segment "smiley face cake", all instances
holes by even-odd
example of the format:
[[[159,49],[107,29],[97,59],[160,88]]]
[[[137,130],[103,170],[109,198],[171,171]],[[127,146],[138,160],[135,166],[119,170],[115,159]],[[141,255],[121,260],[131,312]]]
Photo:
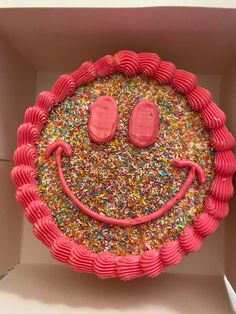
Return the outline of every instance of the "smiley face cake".
[[[178,70],[173,63],[161,61],[158,55],[153,53],[137,53],[130,51],[121,51],[113,56],[107,55],[94,62],[85,62],[73,74],[60,76],[50,91],[40,93],[34,106],[26,110],[24,123],[18,129],[16,150],[14,156],[15,167],[12,172],[12,177],[17,187],[16,198],[24,209],[26,217],[33,225],[33,233],[50,249],[52,256],[60,262],[69,264],[76,271],[93,273],[100,278],[120,277],[123,281],[142,276],[156,277],[168,267],[177,265],[185,255],[197,251],[201,246],[205,237],[212,234],[229,211],[228,202],[233,194],[232,176],[236,168],[235,158],[231,150],[234,144],[234,138],[225,126],[226,116],[213,101],[210,92],[198,85],[196,75],[182,70]]]

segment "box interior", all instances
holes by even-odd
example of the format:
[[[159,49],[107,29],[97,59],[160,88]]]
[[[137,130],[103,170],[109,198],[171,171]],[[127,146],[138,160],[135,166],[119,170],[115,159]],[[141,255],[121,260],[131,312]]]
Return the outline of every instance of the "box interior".
[[[51,0],[35,0],[33,3],[27,0],[1,0],[1,8],[24,8],[28,7],[33,8],[68,8],[106,8],[117,8],[156,7],[187,7],[226,8],[235,8],[236,6],[234,0],[226,0],[223,2],[219,0],[155,0],[132,0],[128,1],[124,0],[115,0],[111,1],[105,0],[88,0],[85,2],[79,3],[75,0],[57,0],[59,1]]]
[[[32,235],[31,226],[23,217],[22,211],[16,203],[14,197],[14,187],[9,178],[10,171],[13,165],[12,158],[16,144],[16,131],[23,118],[25,109],[33,105],[39,92],[43,90],[49,90],[56,79],[62,73],[67,73],[79,67],[83,61],[96,59],[105,54],[111,54],[123,49],[131,49],[137,51],[152,51],[158,53],[162,59],[174,62],[177,67],[193,72],[198,75],[199,84],[212,92],[213,99],[227,114],[227,124],[231,132],[236,136],[235,110],[236,90],[236,10],[197,8],[142,8],[133,9],[22,9],[0,10],[0,91],[1,96],[0,115],[0,182],[1,190],[0,199],[2,206],[0,225],[0,248],[4,254],[0,261],[0,273],[4,273],[11,267],[21,263],[13,271],[2,280],[0,291],[0,305],[10,304],[13,294],[16,305],[20,298],[27,300],[32,308],[37,304],[38,313],[42,313],[42,301],[46,302],[44,310],[52,311],[53,305],[57,304],[61,312],[71,305],[70,314],[77,307],[83,308],[85,313],[96,313],[108,311],[112,313],[144,311],[151,314],[157,309],[162,313],[185,313],[185,305],[178,300],[186,298],[194,301],[185,304],[190,308],[186,313],[196,313],[197,299],[206,305],[202,313],[231,313],[222,277],[225,273],[232,285],[236,290],[236,255],[234,247],[236,215],[234,210],[235,198],[231,202],[231,212],[214,235],[205,240],[203,247],[199,252],[188,256],[176,267],[168,269],[167,274],[152,280],[145,278],[129,283],[122,283],[117,280],[109,280],[105,283],[88,275],[75,274],[69,269],[59,264],[51,258],[49,251]],[[143,285],[148,288],[142,303],[137,302],[143,292]],[[71,283],[73,288],[65,295],[59,294]],[[120,308],[119,298],[123,298],[125,305]],[[51,292],[52,300],[47,297],[45,291]],[[81,297],[76,302],[76,290]],[[206,294],[202,296],[202,287],[205,287]],[[46,290],[42,291],[46,281]],[[91,297],[85,296],[91,291]],[[155,295],[161,295],[157,301]],[[34,297],[34,290],[39,297]],[[102,301],[107,306],[104,310]],[[101,288],[103,292],[97,293]],[[132,289],[131,297],[128,295]],[[59,279],[64,282],[64,287]]]

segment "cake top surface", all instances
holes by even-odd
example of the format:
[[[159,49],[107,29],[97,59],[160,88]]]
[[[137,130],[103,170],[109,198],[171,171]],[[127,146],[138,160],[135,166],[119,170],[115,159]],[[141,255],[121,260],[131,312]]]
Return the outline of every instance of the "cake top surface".
[[[236,169],[235,157],[231,151],[235,140],[225,125],[226,117],[222,110],[213,102],[210,92],[198,85],[196,75],[182,70],[178,70],[173,63],[160,60],[159,56],[153,53],[137,53],[126,50],[99,58],[95,63],[87,62],[70,75],[65,74],[59,77],[50,92],[42,92],[33,107],[26,110],[24,123],[18,128],[17,148],[14,154],[15,167],[12,172],[12,178],[17,187],[16,198],[25,210],[26,217],[33,225],[33,232],[50,250],[53,257],[59,261],[68,264],[76,271],[94,273],[101,278],[119,277],[124,281],[144,275],[155,277],[168,267],[178,264],[184,256],[199,249],[205,237],[213,233],[229,211],[228,202],[233,194],[232,176]]]

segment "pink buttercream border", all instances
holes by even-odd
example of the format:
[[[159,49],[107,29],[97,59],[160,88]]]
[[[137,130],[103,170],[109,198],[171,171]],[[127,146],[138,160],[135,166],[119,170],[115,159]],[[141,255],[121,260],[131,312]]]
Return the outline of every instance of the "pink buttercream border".
[[[109,55],[102,57],[94,63],[90,62],[84,62],[81,67],[70,75],[61,75],[55,83],[51,91],[45,91],[40,93],[34,106],[27,109],[25,113],[25,122],[18,128],[17,137],[17,148],[14,154],[15,166],[12,171],[11,176],[17,187],[16,196],[17,200],[24,209],[26,217],[33,225],[33,233],[38,238],[50,249],[52,256],[60,262],[69,264],[75,271],[94,273],[100,278],[109,278],[118,277],[123,280],[128,280],[145,275],[149,277],[154,277],[160,274],[166,267],[176,265],[182,260],[183,256],[196,251],[201,247],[204,237],[208,236],[216,230],[221,220],[227,216],[229,210],[228,201],[233,195],[232,175],[236,170],[236,162],[235,157],[231,150],[234,144],[234,138],[225,125],[226,116],[212,100],[210,91],[198,86],[196,76],[192,73],[177,69],[173,63],[160,60],[159,55],[152,53],[136,53],[132,51],[125,50],[117,53],[113,56]],[[177,240],[167,243],[161,248],[157,250],[150,250],[139,256],[132,255],[120,256],[107,252],[95,254],[85,246],[76,244],[73,240],[63,235],[57,226],[48,207],[40,197],[36,181],[37,170],[35,164],[37,157],[37,151],[35,145],[47,120],[50,109],[67,97],[73,95],[77,87],[92,81],[98,77],[110,75],[115,72],[120,72],[128,76],[133,76],[140,73],[155,79],[160,83],[173,85],[181,93],[186,96],[192,109],[201,113],[206,127],[212,131],[212,146],[216,153],[214,168],[216,175],[212,183],[210,195],[206,199],[204,212],[198,215],[195,219],[193,226],[184,229]]]

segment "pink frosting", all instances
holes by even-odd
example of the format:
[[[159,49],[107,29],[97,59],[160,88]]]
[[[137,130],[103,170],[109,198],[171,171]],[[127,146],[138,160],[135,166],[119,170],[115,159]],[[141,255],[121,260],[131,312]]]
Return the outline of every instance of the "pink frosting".
[[[212,130],[212,136],[213,134],[212,142],[212,146],[216,151],[220,151],[229,150],[234,146],[235,142],[234,138],[230,132],[228,130],[224,124],[221,128],[216,129]]]
[[[99,96],[94,103],[90,104],[89,111],[88,132],[90,137],[95,143],[100,144],[105,143],[111,141],[114,137],[116,132],[118,121],[118,105],[112,97],[108,96]]]
[[[153,77],[155,79],[160,83],[162,84],[173,83],[173,80],[175,76],[176,70],[176,68],[174,64],[170,62],[165,61],[161,61],[157,70],[154,74]]]
[[[41,200],[37,200],[30,202],[30,204],[25,209],[25,213],[27,220],[33,224],[37,222],[40,219],[44,217],[52,217],[52,216],[51,212],[45,203]]]
[[[17,131],[17,145],[19,146],[29,144],[34,145],[37,141],[39,138],[39,132],[37,128],[33,125],[30,123],[24,123],[20,125]]]
[[[165,244],[164,245],[161,249],[161,258],[165,266],[171,266],[179,264],[183,257],[184,256],[184,252],[180,245],[178,240],[174,240]]]
[[[195,89],[197,85],[197,80],[196,76],[192,73],[182,70],[176,70],[174,79],[173,84],[174,84],[176,88],[180,93],[187,94]]]
[[[127,50],[122,50],[115,54],[114,59],[114,64],[116,71],[123,73],[128,76],[132,76],[136,75],[139,71],[140,70],[139,65],[139,60],[138,56],[135,52]]]
[[[27,165],[32,167],[35,168],[35,162],[37,158],[37,151],[35,147],[28,145],[23,145],[19,147],[18,147],[14,153],[13,160],[14,158],[14,163],[17,165]]]
[[[88,83],[92,81],[97,77],[96,69],[93,63],[87,61],[83,63],[80,68],[71,74],[71,76],[76,82],[77,86],[82,86],[80,85]]]
[[[72,239],[67,238],[69,237],[63,236],[58,238],[57,238],[52,242],[51,249],[51,255],[57,260],[63,263],[68,263],[68,262],[72,249],[75,245]]]
[[[159,117],[156,105],[148,100],[145,99],[136,104],[132,112],[131,116],[129,120],[129,138],[133,145],[137,147],[148,147],[154,144],[157,138],[158,133],[159,129]]]
[[[211,193],[214,198],[220,201],[229,201],[230,197],[231,199],[234,193],[234,189],[232,181],[232,176],[226,176],[216,175],[216,176],[211,186]]]
[[[180,244],[183,249],[187,254],[193,252],[195,252],[200,249],[201,246],[203,242],[203,239],[201,235],[197,233],[195,229],[192,227],[185,227],[180,236],[179,239]]]
[[[212,216],[206,212],[203,212],[203,213],[199,215],[195,218],[195,222],[194,227],[197,232],[204,237],[208,236],[215,232],[220,222],[220,221]]]
[[[206,179],[205,173],[204,172],[200,165],[192,161],[188,160],[182,160],[174,159],[173,163],[176,167],[183,168],[188,167],[189,169],[193,169],[195,170],[195,174],[199,182],[204,183],[205,183]]]
[[[38,220],[33,226],[33,233],[45,246],[50,247],[55,239],[63,236],[62,232],[59,229],[53,219],[54,218],[48,217],[42,217],[44,218]]]
[[[202,113],[203,118],[205,127],[212,129],[215,129],[223,126],[226,120],[226,117],[224,113],[215,103],[211,101],[211,102],[207,103],[209,104],[203,108]]]
[[[231,176],[236,170],[236,160],[235,156],[232,151],[228,150],[228,151],[217,152],[214,164],[215,168],[215,172],[221,175],[226,176]]]
[[[79,245],[77,245],[72,249],[71,254],[69,259],[69,263],[73,269],[80,272],[84,272],[89,273],[93,272],[93,264],[96,254],[94,253],[85,246]]]
[[[120,278],[125,281],[130,280],[143,275],[139,260],[140,257],[135,255],[126,255],[126,256],[119,257],[121,258],[117,261],[117,272]]]
[[[148,215],[134,218],[126,219],[113,218],[108,216],[99,214],[100,213],[95,212],[81,202],[77,197],[71,190],[67,184],[66,180],[64,176],[62,164],[62,158],[63,152],[69,156],[70,156],[72,152],[70,145],[62,141],[57,141],[48,146],[46,150],[46,158],[49,158],[51,154],[55,151],[57,168],[58,175],[60,179],[61,185],[66,193],[77,207],[87,215],[101,222],[118,225],[125,227],[132,226],[153,220],[163,215],[167,212],[173,207],[175,203],[180,201],[184,196],[186,192],[196,176],[198,180],[203,184],[206,180],[204,172],[199,165],[191,161],[185,160],[174,160],[174,165],[181,168],[189,166],[190,170],[186,179],[179,190],[174,197],[158,210]]]
[[[196,76],[182,70],[176,70],[175,65],[170,62],[161,61],[158,55],[150,53],[143,53],[137,54],[128,50],[118,52],[115,57],[107,56],[101,58],[93,64],[89,62],[83,63],[81,67],[70,75],[63,75],[54,85],[53,92],[41,92],[35,106],[28,109],[25,114],[25,123],[18,130],[18,147],[14,154],[14,161],[16,165],[11,174],[13,180],[17,186],[17,199],[25,209],[27,219],[34,224],[33,232],[46,246],[51,247],[52,254],[56,259],[69,264],[76,270],[83,272],[95,272],[99,278],[110,278],[118,275],[122,280],[127,280],[147,274],[150,278],[158,275],[166,266],[175,265],[181,260],[184,254],[196,251],[201,245],[204,237],[214,232],[219,224],[219,220],[225,217],[228,213],[228,199],[233,195],[232,175],[236,168],[234,155],[230,150],[234,144],[234,138],[225,126],[225,114],[211,101],[211,93],[205,89],[196,85]],[[47,205],[40,200],[38,191],[35,184],[35,164],[37,157],[37,151],[34,145],[38,138],[39,133],[45,124],[50,110],[56,103],[74,92],[76,86],[91,82],[98,76],[104,76],[112,74],[116,70],[130,76],[134,75],[140,72],[147,76],[155,79],[164,84],[174,84],[179,92],[185,93],[192,110],[203,111],[204,124],[212,130],[212,145],[217,154],[215,161],[215,170],[217,174],[211,188],[211,195],[206,198],[204,212],[196,217],[194,227],[185,227],[178,240],[167,243],[159,251],[153,250],[147,251],[141,256],[130,255],[119,257],[111,253],[104,253],[96,254],[90,251],[87,247],[78,245],[64,236],[57,226]],[[68,147],[60,146],[69,157],[71,151]],[[51,153],[59,147],[51,146]]]
[[[25,184],[37,185],[36,184],[36,180],[35,180],[37,172],[36,169],[29,166],[26,166],[23,165],[19,166],[15,166],[12,171],[11,173],[11,177],[17,187],[19,187]]]
[[[67,156],[71,156],[72,154],[72,149],[70,145],[70,144],[67,143],[63,141],[56,141],[54,142],[48,146],[45,153],[45,157],[48,158],[60,147],[63,149],[63,154],[64,152]]]
[[[56,101],[59,102],[63,101],[67,96],[71,96],[74,94],[76,86],[75,80],[70,75],[64,74],[60,76],[55,83],[52,89],[52,93],[56,95]]]
[[[220,219],[220,220],[224,218],[228,215],[229,211],[229,206],[227,200],[226,202],[220,201],[211,196],[208,196],[205,201],[205,211],[214,217]]]
[[[117,261],[118,261],[120,257],[115,254],[114,254],[107,252],[103,252],[95,255],[93,266],[93,270],[98,278],[102,278],[103,279],[108,278],[112,278],[117,276],[116,267]]]
[[[26,184],[21,186],[17,189],[16,196],[16,198],[19,204],[24,208],[26,208],[31,202],[36,200],[40,200],[39,193],[39,192],[36,185]]]
[[[96,68],[96,72],[99,77],[103,77],[108,76],[114,73],[115,72],[113,56],[111,55],[107,55],[97,60],[94,64],[95,68]]]
[[[139,60],[139,64],[140,72],[147,76],[148,77],[153,77],[159,66],[161,61],[159,56],[158,55],[154,53],[150,53],[146,52],[147,53],[139,53],[138,56]]]
[[[33,125],[35,125],[40,132],[43,128],[43,127],[47,120],[47,113],[39,107],[35,106],[27,109],[25,113],[25,120],[24,118],[25,123],[29,122],[30,123]]]
[[[43,110],[43,111],[48,112],[50,111],[52,107],[56,104],[56,96],[50,92],[48,91],[44,91],[40,93],[37,99],[37,101],[36,106],[37,106]]]
[[[157,276],[164,270],[165,266],[162,261],[160,254],[160,250],[147,250],[140,258],[140,263],[143,273],[149,277],[155,277]]]
[[[211,102],[212,97],[210,92],[204,88],[199,86],[198,86],[195,88],[185,96],[187,97],[190,107],[195,111],[200,111],[207,105]]]

